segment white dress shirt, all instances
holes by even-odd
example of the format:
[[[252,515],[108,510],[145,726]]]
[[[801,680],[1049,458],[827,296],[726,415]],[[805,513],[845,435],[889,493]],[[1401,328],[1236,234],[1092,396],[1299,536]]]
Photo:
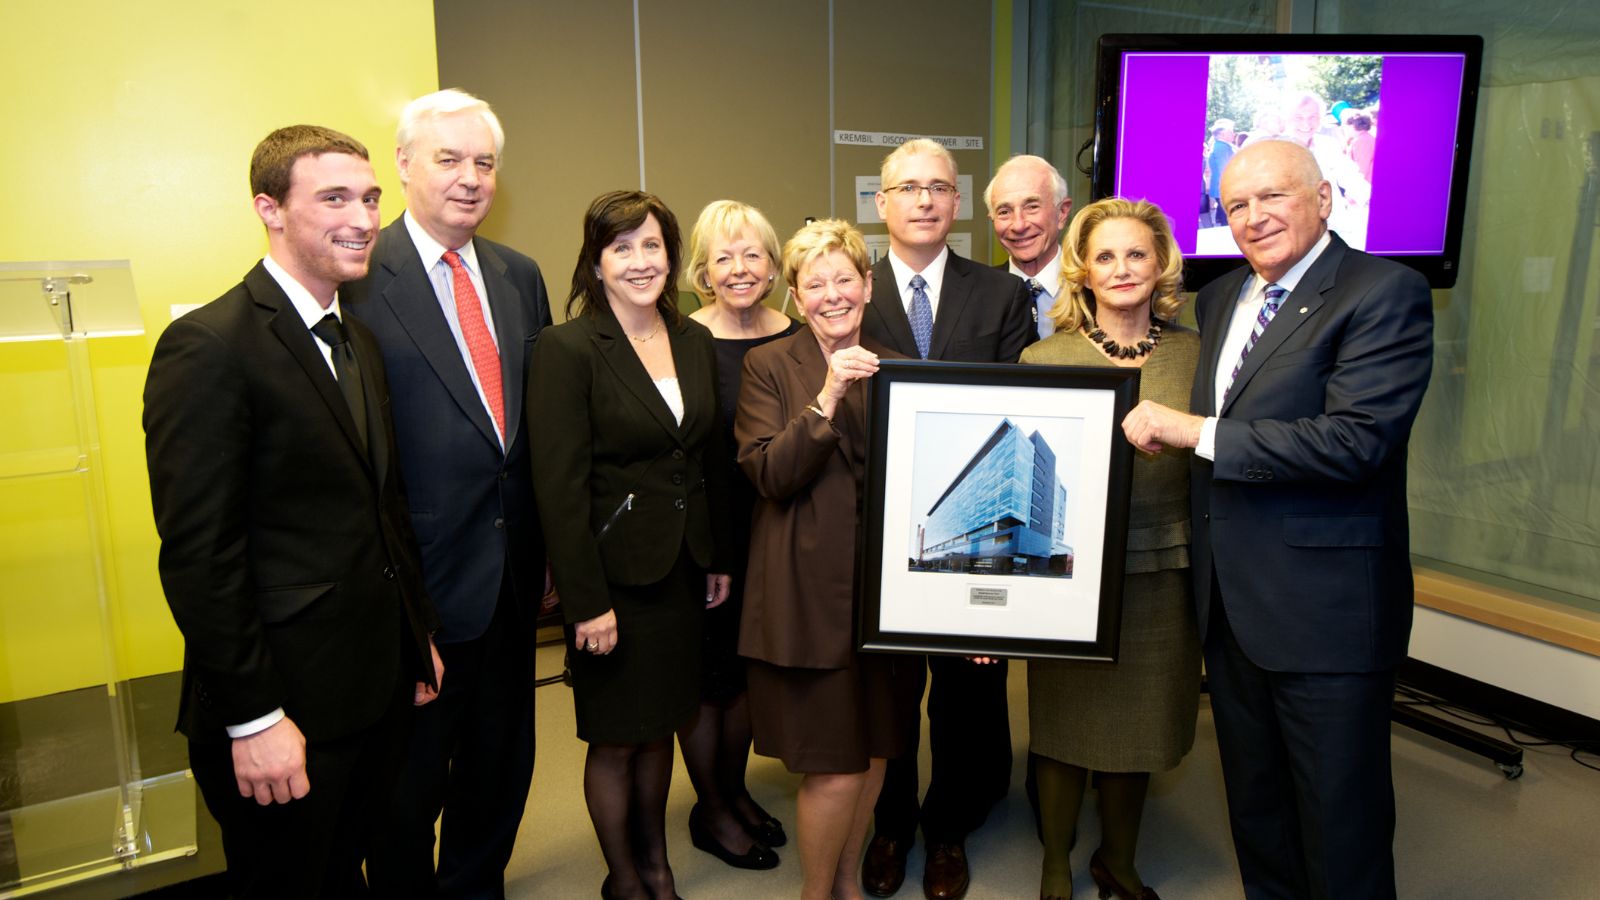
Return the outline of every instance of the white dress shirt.
[[[892,250],[887,254],[895,277],[896,284],[900,290],[900,297],[909,321],[913,292],[910,281],[913,276],[920,274],[926,283],[925,291],[928,297],[931,310],[936,322],[939,300],[949,249],[947,245],[941,249],[938,256],[923,270],[919,272],[914,270],[900,259]]]
[[[1269,282],[1256,273],[1247,277],[1238,297],[1219,353],[1213,386],[1215,407],[1220,412],[1224,397],[1231,385],[1233,370],[1254,327],[1256,319],[1264,303],[1264,292],[1271,283],[1288,290],[1279,309],[1279,314],[1290,302],[1293,293],[1308,269],[1331,243],[1329,232],[1325,231],[1308,253],[1275,282]],[[1206,460],[1215,460],[1215,434],[1217,417],[1205,418],[1195,453]]]
[[[1062,255],[1058,247],[1050,262],[1034,276],[1030,276],[1021,271],[1013,260],[1009,262],[1009,271],[1020,278],[1026,283],[1030,280],[1037,281],[1044,290],[1034,299],[1037,318],[1038,333],[1041,339],[1048,337],[1055,332],[1056,326],[1049,313],[1056,303],[1061,286]]]

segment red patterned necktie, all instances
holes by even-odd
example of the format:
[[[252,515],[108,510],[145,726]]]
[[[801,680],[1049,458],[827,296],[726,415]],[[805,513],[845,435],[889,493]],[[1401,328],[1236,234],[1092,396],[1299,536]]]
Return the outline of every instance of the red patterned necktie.
[[[505,437],[504,405],[500,361],[496,347],[485,321],[477,292],[459,254],[453,249],[442,254],[451,271],[453,292],[459,324],[469,352],[473,366],[502,441]]]

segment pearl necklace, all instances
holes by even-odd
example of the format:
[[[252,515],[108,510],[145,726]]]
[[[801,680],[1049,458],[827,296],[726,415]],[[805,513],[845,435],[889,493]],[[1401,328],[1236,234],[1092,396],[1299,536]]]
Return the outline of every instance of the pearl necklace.
[[[1123,346],[1107,336],[1097,323],[1091,322],[1086,334],[1088,339],[1099,344],[1109,358],[1133,359],[1148,356],[1158,345],[1163,324],[1158,318],[1152,317],[1150,328],[1145,339],[1131,346]]]

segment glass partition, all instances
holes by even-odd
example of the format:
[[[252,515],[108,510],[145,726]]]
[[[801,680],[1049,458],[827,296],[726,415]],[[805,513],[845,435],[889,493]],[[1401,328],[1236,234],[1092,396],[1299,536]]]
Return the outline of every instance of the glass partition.
[[[95,401],[92,346],[97,339],[143,334],[129,266],[124,262],[0,263],[0,405],[7,417],[0,435],[0,505],[10,513],[0,521],[0,895],[19,895],[195,851],[194,784],[185,771],[148,773],[141,769],[130,688],[119,665],[114,572],[99,437],[100,416],[129,414],[128,410],[100,410]]]
[[[1456,288],[1435,294],[1435,368],[1410,446],[1412,549],[1419,563],[1589,611],[1600,612],[1600,488],[1595,449],[1600,443],[1600,218],[1600,5],[1533,0],[1512,6],[1487,0],[1452,0],[1445,9],[1419,3],[1381,4],[1366,0],[1319,0],[1315,14],[1317,31],[1481,34],[1485,39],[1485,61],[1462,249],[1463,266]]]
[[[1538,0],[1509,5],[1489,0],[1379,2],[1375,0],[1294,0],[1286,3],[1155,0],[1135,5],[1069,0],[1031,0],[1028,151],[1048,156],[1067,177],[1079,204],[1090,195],[1088,178],[1077,169],[1079,150],[1093,135],[1095,41],[1107,32],[1252,33],[1295,30],[1331,34],[1478,34],[1485,38],[1485,56],[1464,224],[1461,269],[1455,289],[1435,292],[1435,363],[1432,380],[1410,443],[1409,484],[1413,552],[1419,564],[1591,612],[1600,612],[1600,343],[1600,56],[1600,5]]]

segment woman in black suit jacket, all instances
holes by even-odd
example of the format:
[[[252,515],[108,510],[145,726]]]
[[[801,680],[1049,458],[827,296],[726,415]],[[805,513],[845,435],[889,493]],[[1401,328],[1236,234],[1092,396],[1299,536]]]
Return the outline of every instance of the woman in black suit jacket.
[[[679,316],[676,303],[679,240],[676,219],[657,197],[641,192],[611,192],[596,199],[585,216],[583,241],[568,302],[569,321],[542,331],[535,350],[528,394],[528,417],[535,487],[553,577],[566,615],[578,735],[589,744],[584,778],[586,802],[610,872],[601,893],[617,897],[672,897],[676,894],[665,848],[664,817],[673,761],[673,733],[695,713],[699,697],[700,633],[704,610],[725,600],[729,579],[717,551],[730,545],[712,534],[726,519],[718,510],[731,468],[716,406],[714,349],[708,330]]]

